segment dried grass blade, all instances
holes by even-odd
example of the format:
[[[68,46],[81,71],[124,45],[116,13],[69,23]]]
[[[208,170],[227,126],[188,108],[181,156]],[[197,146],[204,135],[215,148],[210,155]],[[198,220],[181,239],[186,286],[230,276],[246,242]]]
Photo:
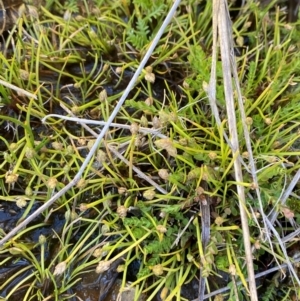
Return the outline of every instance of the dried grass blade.
[[[235,108],[233,92],[233,88],[231,62],[233,55],[231,52],[232,38],[228,14],[228,9],[225,0],[219,1],[218,29],[220,44],[221,56],[223,73],[224,83],[224,89],[230,138],[233,155],[239,152],[239,148],[238,135],[236,121]],[[248,224],[248,220],[245,208],[246,208],[244,187],[240,185],[237,185],[237,191],[239,199],[239,206],[244,240],[245,254],[249,280],[249,290],[251,301],[258,301],[254,270],[253,260],[250,239],[250,234]],[[243,183],[243,175],[240,161],[237,159],[234,163],[234,168],[235,178],[237,183]]]

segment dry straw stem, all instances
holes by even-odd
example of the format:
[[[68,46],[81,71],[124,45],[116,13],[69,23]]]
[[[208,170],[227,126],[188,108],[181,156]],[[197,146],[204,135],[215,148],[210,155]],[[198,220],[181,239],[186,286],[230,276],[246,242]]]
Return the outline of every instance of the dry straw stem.
[[[250,136],[246,122],[246,117],[243,102],[242,96],[239,83],[238,74],[236,64],[233,55],[232,55],[231,64],[232,68],[231,69],[233,75],[237,96],[240,114],[243,125],[244,136],[249,157],[249,162],[251,177],[252,177],[257,199],[259,203],[259,208],[263,223],[264,227],[264,231],[262,231],[261,238],[265,240],[266,239],[268,240],[270,249],[274,255],[275,253],[271,239],[270,234],[270,230],[274,236],[277,240],[285,257],[288,267],[291,273],[295,278],[299,286],[299,279],[295,270],[287,254],[283,239],[282,240],[280,236],[277,231],[273,226],[278,214],[278,211],[273,211],[269,218],[266,215],[263,208],[259,185],[257,175],[257,170],[255,165],[255,161],[253,155]],[[298,181],[300,177],[300,172],[298,171],[295,175],[289,186],[280,199],[281,205],[285,204],[286,201]],[[233,54],[233,44],[231,38],[230,48],[231,54]],[[276,257],[274,256],[275,261],[279,264]],[[294,221],[290,220],[291,224]]]
[[[214,37],[213,44],[213,57],[212,68],[216,68],[216,62],[217,44],[216,37],[218,31],[219,37],[224,83],[224,90],[229,128],[231,147],[233,155],[239,152],[239,148],[238,135],[236,121],[235,108],[233,92],[232,73],[233,47],[232,37],[231,33],[228,8],[225,0],[214,0],[213,5],[213,33]],[[239,204],[240,212],[243,234],[246,260],[249,280],[249,290],[251,301],[258,301],[257,293],[251,247],[248,220],[245,208],[246,207],[244,186],[240,185],[237,185],[237,191],[239,198]],[[234,165],[235,179],[237,183],[243,183],[243,177],[241,163],[239,160],[235,160]],[[216,80],[215,73],[212,72],[212,76],[209,89],[214,89],[214,95],[216,94],[215,90],[216,88]],[[214,99],[210,99],[211,102],[215,101],[215,96]]]
[[[175,12],[181,1],[182,0],[176,0],[171,8],[158,32],[157,33],[139,66],[136,71],[124,92],[120,100],[112,113],[108,119],[106,123],[82,165],[78,172],[68,185],[67,185],[52,197],[44,204],[22,222],[10,232],[6,235],[0,240],[0,247],[21,230],[29,223],[33,220],[48,208],[58,199],[63,195],[77,183],[80,179],[82,174],[92,158],[98,147],[102,139],[105,135],[110,125],[113,121],[121,108],[127,97],[129,93],[134,86],[136,81],[149,59],[166,28],[172,19]]]
[[[96,137],[97,139],[98,135],[96,132],[86,125],[86,123],[98,124],[104,126],[107,122],[89,120],[85,119],[82,119],[75,117],[73,113],[64,106],[62,105],[63,109],[67,111],[70,115],[74,116],[73,117],[69,117],[53,114],[51,114],[43,118],[44,122],[46,120],[48,116],[51,117],[58,117],[62,119],[74,121],[78,122],[83,127],[95,137]],[[159,185],[148,176],[139,169],[136,166],[132,165],[132,169],[135,171],[138,176],[146,181],[156,189],[162,193],[163,194],[168,194],[168,192]],[[108,143],[105,143],[106,147],[117,157],[122,161],[128,166],[130,166],[130,162],[120,153],[112,146]],[[166,136],[158,133],[156,130],[152,131],[150,130],[152,129],[143,128],[139,128],[140,133],[150,133],[157,136],[161,137],[166,138]],[[118,127],[123,128],[130,129],[130,126],[126,125],[118,124],[111,123],[110,126]]]
[[[259,273],[255,275],[255,279],[258,279],[262,277],[265,277],[270,274],[278,271],[286,269],[288,265],[286,264],[281,264],[281,265],[271,268],[265,271]],[[231,289],[231,286],[226,286],[226,287],[219,289],[205,295],[204,296],[203,300],[210,298],[219,294],[223,294],[227,291]],[[300,258],[296,259],[295,258],[295,263],[299,263],[300,262]],[[238,286],[242,284],[243,283],[240,281],[235,284]],[[198,297],[197,299],[191,300],[194,301],[199,301]],[[247,279],[246,277],[246,281],[249,281],[248,277]]]
[[[201,223],[202,233],[201,238],[203,251],[204,253],[209,242],[210,236],[210,215],[211,217],[210,210],[210,205],[211,201],[209,196],[206,197],[210,200],[202,199],[200,203],[201,213]],[[202,272],[200,269],[199,293],[198,298],[200,301],[204,300],[205,286],[206,278],[202,276]],[[207,182],[203,181],[201,187],[206,191],[208,191],[208,187]]]
[[[37,99],[37,97],[36,95],[25,90],[5,81],[0,79],[0,84],[6,87],[15,91],[16,91],[19,96],[25,96],[29,98]]]
[[[293,178],[293,179],[290,183],[286,190],[280,199],[280,204],[283,205],[287,202],[286,201],[291,194],[294,188],[298,182],[300,178],[300,171],[299,169]],[[275,210],[269,214],[269,219],[271,223],[272,224],[273,224],[277,218],[278,214],[278,211],[275,211]],[[299,232],[298,229],[297,232]]]

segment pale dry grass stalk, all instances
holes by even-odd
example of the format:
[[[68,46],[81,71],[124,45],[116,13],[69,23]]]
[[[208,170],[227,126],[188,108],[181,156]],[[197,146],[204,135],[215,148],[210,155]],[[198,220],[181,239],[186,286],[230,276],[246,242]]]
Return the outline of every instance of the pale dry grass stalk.
[[[92,124],[101,126],[101,127],[106,125],[107,123],[106,121],[102,121],[86,119],[79,118],[74,115],[73,115],[69,109],[67,113],[72,114],[72,117],[56,114],[49,114],[42,119],[42,122],[45,123],[47,119],[53,117],[58,118],[63,120],[72,121],[78,123],[82,125],[87,124]],[[165,138],[169,138],[165,135],[161,134],[160,129],[153,129],[149,128],[139,127],[137,132],[144,134],[149,134],[153,137],[158,137],[163,139]],[[129,125],[117,123],[111,123],[110,126],[116,128],[121,129],[119,128],[130,130],[131,126]],[[65,111],[66,107],[61,105],[62,106]],[[91,129],[88,126],[87,129]]]
[[[29,98],[37,99],[37,96],[34,94],[25,90],[5,81],[0,79],[0,84],[12,90],[16,91],[19,96],[25,96]]]
[[[138,168],[130,163],[116,148],[109,143],[105,142],[105,146],[109,149],[109,151],[113,153],[115,157],[119,158],[122,161],[128,166],[132,168],[139,177],[143,179],[163,194],[167,194],[169,193]],[[97,133],[89,127],[88,128],[87,124],[95,124],[103,126],[108,122],[102,121],[98,121],[85,119],[81,119],[75,116],[68,108],[63,105],[61,105],[65,111],[66,110],[73,117],[69,117],[55,114],[50,114],[43,118],[43,122],[49,117],[57,117],[65,120],[74,121],[78,123],[94,136],[95,138],[99,137]],[[139,127],[139,132],[145,134],[150,134],[154,136],[157,136],[161,138],[167,138],[167,136],[159,133],[157,129],[151,129]],[[128,129],[130,130],[130,125],[119,124],[111,123],[110,126],[113,127]]]
[[[213,57],[212,68],[214,68],[214,73],[213,70],[209,90],[215,96],[216,94],[216,82],[215,71],[217,60],[217,33],[219,36],[220,48],[222,65],[224,82],[224,90],[230,136],[231,147],[233,156],[240,151],[239,149],[238,134],[236,122],[234,96],[233,92],[232,67],[233,52],[232,44],[233,46],[230,24],[229,14],[227,4],[225,0],[214,0],[213,5],[213,33],[214,37],[213,44]],[[258,301],[257,293],[254,270],[253,260],[250,239],[250,235],[246,210],[245,193],[244,186],[237,184],[237,191],[239,199],[239,204],[243,235],[245,252],[249,281],[249,292],[251,301]],[[240,160],[235,160],[234,167],[235,179],[237,183],[243,183],[242,166]],[[209,100],[214,103],[216,101],[215,97]],[[217,107],[215,103],[213,107]]]
[[[258,279],[262,277],[265,277],[270,274],[278,271],[287,268],[288,265],[285,263],[278,266],[274,267],[262,272],[258,273],[255,275],[255,279]],[[227,291],[231,289],[231,286],[226,286],[226,287],[219,289],[205,295],[204,296],[203,300],[210,298],[219,294],[223,294]],[[295,263],[299,263],[300,262],[300,258],[296,258],[298,259],[295,259]],[[243,282],[239,281],[235,284],[238,286],[242,284],[242,283]],[[191,301],[199,301],[199,299],[195,299]],[[249,281],[248,277],[247,279],[246,277],[246,281]]]

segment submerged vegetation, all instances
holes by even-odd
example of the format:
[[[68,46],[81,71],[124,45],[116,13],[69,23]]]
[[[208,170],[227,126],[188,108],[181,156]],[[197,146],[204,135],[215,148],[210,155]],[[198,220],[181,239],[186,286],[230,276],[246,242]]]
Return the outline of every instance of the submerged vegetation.
[[[275,5],[276,0],[264,7],[251,0],[238,12],[233,3],[230,7],[238,71],[260,191],[261,205],[254,192],[256,188],[249,172],[249,155],[245,142],[241,116],[237,115],[237,126],[243,167],[244,183],[236,183],[233,164],[237,158],[224,137],[228,130],[221,61],[217,65],[217,102],[221,123],[219,127],[211,110],[206,88],[210,80],[212,59],[212,1],[189,1],[183,0],[130,94],[79,181],[25,228],[0,247],[0,300],[83,300],[82,291],[94,283],[83,284],[87,275],[95,272],[95,281],[98,286],[104,285],[97,277],[115,268],[112,278],[121,277],[121,292],[135,287],[135,301],[141,294],[149,301],[160,296],[161,300],[192,300],[198,298],[198,288],[190,289],[200,273],[206,280],[207,293],[211,293],[212,300],[249,300],[237,186],[244,185],[246,192],[246,204],[256,274],[287,261],[276,237],[271,236],[271,243],[263,238],[265,227],[260,210],[261,206],[276,228],[291,260],[297,258],[298,239],[295,230],[300,222],[299,183],[286,195],[287,189],[299,169],[299,102],[300,92],[299,23],[286,23],[286,11]],[[172,4],[171,0],[135,0],[131,1],[97,0],[67,1],[49,0],[42,3],[32,1],[5,7],[15,22],[2,33],[0,60],[1,64],[0,159],[0,239],[9,232],[73,179],[142,59]],[[274,272],[268,276],[262,275],[257,282],[260,300],[283,300],[299,298],[299,283],[288,272],[285,279]],[[203,220],[209,221],[210,239],[203,245]],[[210,207],[209,216],[204,216],[203,204]],[[96,292],[104,297],[110,285]]]

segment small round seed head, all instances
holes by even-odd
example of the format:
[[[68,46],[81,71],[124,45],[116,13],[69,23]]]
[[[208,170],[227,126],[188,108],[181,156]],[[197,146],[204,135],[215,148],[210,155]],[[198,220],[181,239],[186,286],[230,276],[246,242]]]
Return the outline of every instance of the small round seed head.
[[[69,221],[73,221],[77,219],[78,217],[78,215],[75,211],[71,210],[67,210],[65,213],[65,218],[67,221],[71,220]]]
[[[117,209],[117,214],[118,214],[120,218],[125,218],[127,215],[128,208],[127,208],[124,206],[119,206]]]
[[[270,118],[265,118],[264,122],[268,125],[271,125],[272,123],[272,119]]]
[[[101,150],[98,150],[96,156],[96,158],[97,162],[101,164],[102,167],[103,163],[105,163],[107,159],[107,156],[105,152]]]
[[[214,299],[214,301],[224,301],[224,298],[222,294],[220,294],[216,295],[216,297]]]
[[[184,81],[183,84],[183,88],[185,89],[189,89],[190,87],[189,83],[186,81]]]
[[[157,225],[156,230],[160,233],[166,233],[167,232],[167,228],[165,226],[161,225]]]
[[[86,211],[89,207],[88,206],[86,203],[81,203],[79,207],[79,210],[82,212]]]
[[[5,176],[5,183],[9,184],[13,184],[17,182],[19,175],[20,174],[16,174],[9,172],[7,172]]]
[[[163,139],[158,139],[154,142],[157,147],[160,148],[167,150],[169,148],[173,146],[172,141],[170,138],[161,138]]]
[[[154,116],[152,122],[154,130],[155,129],[161,128],[162,126],[162,124],[160,120],[157,116]]]
[[[41,234],[39,237],[39,244],[45,244],[46,242],[47,241],[45,236]]]
[[[66,222],[67,221],[69,221],[71,215],[71,211],[69,210],[67,210],[64,215],[65,215]]]
[[[26,8],[28,11],[29,16],[33,18],[38,19],[39,17],[38,7],[36,6],[30,5],[26,5]]]
[[[77,141],[78,145],[81,146],[85,146],[86,144],[86,139],[84,138],[79,138]]]
[[[168,179],[170,175],[167,169],[160,169],[158,172],[159,177],[164,180],[167,180]]]
[[[164,124],[165,124],[169,122],[170,120],[170,113],[164,112],[166,111],[161,110],[159,113],[159,119],[163,125]]]
[[[202,180],[207,181],[209,180],[209,176],[210,177],[208,172],[204,171],[202,176]]]
[[[144,139],[139,136],[140,135],[137,135],[134,140],[134,146],[138,148],[142,146],[144,141]]]
[[[235,40],[236,40],[237,45],[241,47],[244,46],[244,40],[243,36],[239,35]]]
[[[159,213],[159,217],[163,219],[164,217],[165,219],[166,213],[167,212],[162,211]]]
[[[160,294],[160,297],[162,301],[164,301],[167,297],[169,289],[165,286],[162,290]]]
[[[53,275],[60,275],[64,273],[66,269],[67,265],[65,261],[58,263],[55,268]]]
[[[200,196],[200,195],[204,194],[205,190],[200,186],[195,189],[196,195]]]
[[[23,80],[28,80],[29,78],[30,73],[26,70],[22,69],[19,70],[20,74],[19,72],[20,76],[20,78]]]
[[[155,74],[153,73],[146,73],[145,78],[145,80],[151,83],[154,83],[155,81]]]
[[[89,182],[82,178],[77,182],[76,187],[80,189],[81,189],[85,188],[88,183]]]
[[[80,112],[80,107],[76,105],[75,105],[71,108],[71,112],[75,115],[78,115]],[[78,88],[80,87],[76,87],[74,88]]]
[[[224,218],[223,218],[219,216],[217,218],[216,216],[215,223],[216,225],[221,226],[224,222]]]
[[[215,160],[217,158],[217,154],[214,152],[210,152],[208,155],[211,160]]]
[[[272,146],[275,150],[277,148],[280,147],[281,144],[280,141],[275,141]]]
[[[9,163],[12,163],[13,161],[12,156],[7,152],[3,152],[3,156],[4,160],[5,161]]]
[[[66,10],[63,17],[64,20],[67,21],[71,20],[72,16],[72,12],[70,10]]]
[[[102,256],[103,251],[102,248],[96,248],[93,253],[92,255],[97,258],[101,258]]]
[[[278,160],[279,159],[275,156],[269,156],[265,159],[270,163],[276,163]]]
[[[123,187],[119,187],[118,189],[118,193],[122,195],[126,195],[127,191],[127,188]]]
[[[87,144],[88,149],[90,150],[93,146],[95,142],[95,139],[91,139],[93,140],[89,140]]]
[[[62,149],[63,151],[63,144],[60,142],[54,141],[52,144],[53,149],[61,151]]]
[[[188,263],[189,262],[193,262],[194,260],[194,256],[192,254],[188,253],[187,256]]]
[[[76,15],[75,18],[76,21],[81,22],[85,20],[87,20],[81,15]],[[90,32],[92,31],[92,33],[93,31],[96,36],[97,38],[97,34],[92,30],[91,29]],[[91,38],[95,36],[90,35]]]
[[[187,178],[190,182],[191,181],[198,178],[199,176],[199,170],[197,168],[193,168],[195,169],[190,170],[187,176]]]
[[[163,266],[160,264],[154,266],[153,265],[152,270],[155,276],[161,276],[163,273]]]
[[[147,73],[151,73],[153,71],[153,67],[152,66],[149,66],[145,67],[145,70]]]
[[[149,106],[152,106],[153,104],[153,98],[152,97],[148,97],[145,101],[145,104]]]
[[[144,127],[148,127],[148,119],[143,115],[141,118],[140,123],[141,121],[141,126]]]
[[[180,138],[179,140],[179,144],[183,146],[187,146],[188,144],[188,140],[185,138]]]
[[[18,148],[18,144],[16,143],[11,143],[9,146],[9,150],[12,151],[16,150]]]
[[[108,65],[110,64],[105,63],[103,66],[103,70],[104,72],[108,70],[110,66]]]
[[[71,168],[68,164],[65,164],[63,167],[64,174],[68,174]]]
[[[26,147],[25,152],[25,156],[27,159],[31,159],[35,157],[36,153],[36,151],[31,147]]]
[[[236,268],[234,264],[231,264],[229,267],[229,273],[234,276],[235,274],[236,276]]]
[[[250,185],[250,189],[253,190],[257,189],[258,187],[258,185],[254,182],[253,181]]]
[[[230,213],[232,213],[230,208],[225,208],[224,213],[228,216],[232,214]]]
[[[261,248],[260,240],[256,240],[254,244],[255,249],[257,249],[257,250]]]
[[[155,190],[153,189],[149,189],[145,191],[144,190],[143,197],[148,200],[152,200],[155,196]]]
[[[130,127],[130,132],[131,130],[132,135],[134,135],[138,134],[139,130],[139,125],[135,122],[133,122]]]
[[[17,207],[22,208],[26,207],[27,203],[25,198],[23,197],[21,197],[17,199],[16,202]]]
[[[100,102],[105,102],[107,99],[107,92],[105,89],[103,90],[99,93],[99,98]]]
[[[249,158],[249,153],[246,151],[242,153],[242,158],[247,159]]]
[[[104,235],[110,231],[110,229],[109,225],[105,224],[104,223],[101,227],[101,231],[103,235]]]
[[[25,194],[28,198],[29,197],[33,195],[33,191],[32,191],[31,187],[27,186],[25,190]]]
[[[58,182],[58,180],[54,177],[50,177],[47,182],[46,184],[48,188],[53,189],[55,188]]]
[[[176,157],[177,155],[177,151],[176,147],[172,146],[170,146],[166,148],[167,153],[172,157]]]
[[[97,268],[96,269],[96,273],[100,274],[101,273],[105,272],[106,271],[110,268],[111,262],[109,261],[100,261],[98,264]]]
[[[66,151],[67,149],[67,155],[73,155],[74,153],[74,149],[72,145],[68,145]]]
[[[250,117],[246,117],[246,124],[250,126],[253,124],[253,119]]]
[[[123,67],[117,67],[115,71],[117,75],[118,74],[121,74],[123,71]]]
[[[119,273],[120,273],[124,271],[125,269],[125,265],[118,265],[117,269],[115,270]]]

